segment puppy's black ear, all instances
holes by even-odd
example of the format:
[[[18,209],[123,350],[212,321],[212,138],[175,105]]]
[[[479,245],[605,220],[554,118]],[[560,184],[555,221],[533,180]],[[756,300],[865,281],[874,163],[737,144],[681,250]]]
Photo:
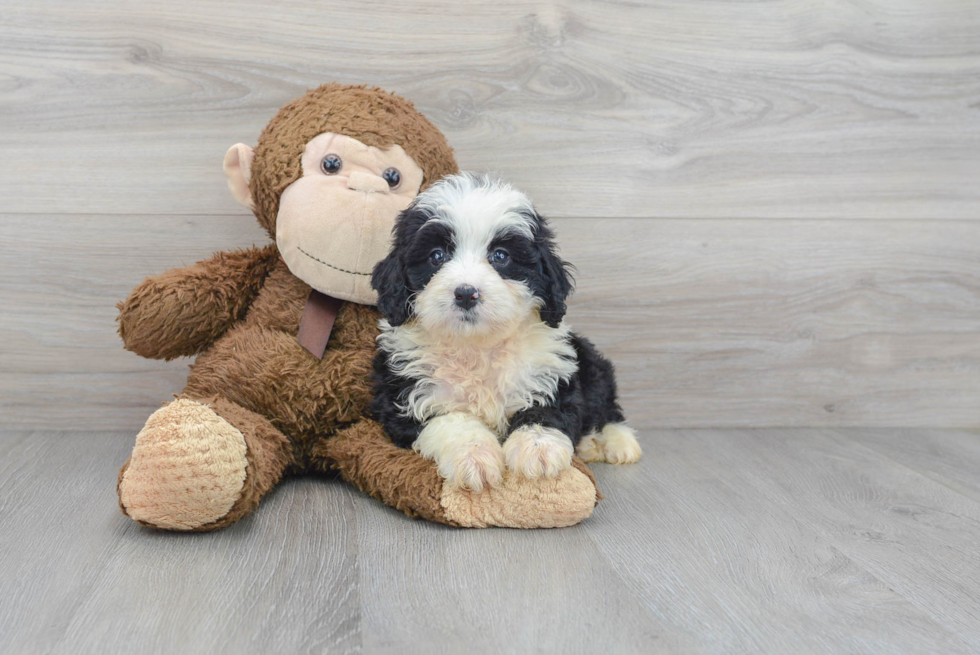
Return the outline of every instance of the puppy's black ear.
[[[574,283],[570,270],[571,267],[558,256],[551,231],[543,217],[537,216],[538,227],[535,240],[540,259],[541,272],[543,279],[543,292],[544,306],[540,312],[541,318],[549,327],[557,328],[561,322],[566,312],[566,299],[572,291]]]
[[[374,268],[371,280],[372,288],[378,292],[378,309],[392,326],[399,326],[407,320],[411,312],[410,301],[410,295],[403,265],[396,252],[392,252]]]

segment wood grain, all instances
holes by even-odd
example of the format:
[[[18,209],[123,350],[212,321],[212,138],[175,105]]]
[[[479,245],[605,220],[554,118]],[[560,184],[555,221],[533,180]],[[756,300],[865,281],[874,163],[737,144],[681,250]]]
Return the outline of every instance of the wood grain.
[[[588,530],[506,531],[463,531],[426,525],[397,514],[394,510],[379,512],[375,502],[368,498],[357,499],[363,629],[365,653],[459,653],[462,644],[478,644],[478,652],[563,653],[583,652],[587,644],[602,645],[598,650],[613,653],[688,652],[697,647],[697,639],[675,630],[637,600],[589,538]],[[390,548],[377,548],[376,544],[390,544]]]
[[[980,430],[964,431],[904,429],[869,429],[849,430],[846,435],[852,440],[887,457],[916,472],[940,483],[973,500],[980,502]]]
[[[0,51],[0,209],[14,213],[236,214],[219,171],[223,152],[236,141],[252,142],[278,107],[313,86],[329,81],[377,84],[408,96],[446,132],[464,168],[497,171],[528,189],[547,213],[559,216],[977,219],[980,214],[980,50],[980,14],[971,0],[905,3],[851,0],[689,3],[684,0],[534,3],[415,0],[392,3],[337,2],[217,3],[177,0],[165,3],[66,3],[56,0],[21,3],[5,0]]]
[[[810,449],[822,449],[828,441],[812,431],[658,430],[640,434],[645,457],[637,467],[596,467],[600,485],[608,495],[589,527],[591,536],[633,593],[677,632],[695,633],[704,652],[972,652],[977,637],[970,628],[959,634],[919,605],[923,594],[953,592],[948,586],[970,588],[979,582],[974,570],[960,583],[953,583],[944,575],[931,578],[929,568],[943,567],[945,554],[933,553],[923,572],[901,551],[913,547],[918,552],[940,540],[968,538],[978,526],[950,523],[881,543],[879,564],[873,569],[847,549],[867,521],[887,531],[903,519],[887,515],[872,519],[869,510],[854,516],[836,506],[841,503],[884,505],[904,494],[881,480],[899,467],[888,461],[861,479],[844,467],[820,466],[809,461]],[[892,582],[870,571],[915,577],[923,587],[907,587],[897,594]],[[973,503],[953,493],[936,493],[924,505],[930,507]],[[833,441],[826,455],[846,457],[846,450]],[[806,493],[791,484],[802,475],[807,477]],[[804,473],[797,457],[808,459]],[[964,530],[957,535],[946,535],[947,529]],[[778,447],[784,439],[794,447]],[[961,556],[947,565],[960,564]]]
[[[976,650],[980,643],[974,627],[980,623],[980,602],[972,590],[980,577],[980,561],[973,532],[980,526],[980,505],[942,484],[904,467],[852,441],[846,431],[795,430],[729,432],[690,431],[671,439],[686,439],[682,452],[695,452],[698,460],[719,479],[740,478],[740,485],[753,489],[774,506],[788,512],[794,523],[812,528],[883,587],[898,593],[926,615]],[[767,549],[770,541],[763,537],[756,543]],[[671,458],[672,451],[665,451],[664,458]],[[909,648],[927,650],[911,643]]]
[[[768,426],[791,425],[968,426],[980,424],[980,233],[975,222],[773,221],[663,221],[566,219],[556,224],[566,258],[578,265],[580,282],[569,316],[573,326],[592,338],[617,362],[627,413],[644,426]]]
[[[560,219],[554,222],[565,257],[578,266],[578,289],[568,317],[573,327],[594,340],[617,364],[626,413],[636,425],[665,427],[794,425],[963,426],[980,424],[980,223],[969,221],[734,221],[720,220]],[[0,424],[42,427],[138,430],[149,413],[182,387],[188,361],[152,362],[123,351],[115,330],[115,305],[145,276],[208,256],[212,251],[268,241],[251,217],[9,216],[0,240],[0,299],[5,309],[0,321]]]
[[[645,457],[635,466],[595,466],[605,497],[589,520],[573,528],[546,531],[458,530],[411,519],[357,493],[338,480],[303,478],[286,480],[249,518],[223,531],[204,534],[163,533],[140,527],[119,513],[114,491],[116,469],[127,456],[133,439],[129,433],[0,431],[0,652],[22,654],[95,652],[188,653],[288,652],[292,653],[709,652],[975,653],[980,647],[980,570],[975,545],[980,535],[980,501],[960,494],[945,473],[976,454],[975,433],[907,429],[907,441],[932,454],[927,475],[865,445],[876,430],[723,430],[658,430],[641,433]]]
[[[769,2],[515,2],[332,3],[314,8],[298,2],[221,4],[183,0],[162,4],[0,2],[0,220],[5,228],[0,240],[0,425],[136,430],[150,411],[182,386],[187,361],[150,363],[121,352],[114,334],[114,305],[144,276],[224,249],[266,240],[228,196],[219,167],[228,144],[253,140],[279,106],[311,86],[330,80],[379,84],[409,96],[446,131],[464,168],[496,170],[530,192],[546,215],[558,216],[563,246],[582,272],[570,319],[619,363],[626,406],[636,423],[663,426],[858,425],[970,426],[980,424],[980,308],[976,220],[980,215],[980,50],[980,14],[969,0],[918,3],[780,0]]]

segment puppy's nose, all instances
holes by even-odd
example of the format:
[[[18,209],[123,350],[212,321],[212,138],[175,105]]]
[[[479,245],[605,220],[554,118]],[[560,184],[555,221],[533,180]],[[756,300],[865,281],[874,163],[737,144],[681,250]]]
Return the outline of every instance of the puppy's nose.
[[[455,290],[455,304],[463,309],[470,309],[478,303],[480,298],[480,294],[479,290],[469,285],[460,285]]]
[[[377,175],[357,171],[349,173],[347,184],[348,188],[355,191],[385,193],[389,193],[389,185],[384,179]]]

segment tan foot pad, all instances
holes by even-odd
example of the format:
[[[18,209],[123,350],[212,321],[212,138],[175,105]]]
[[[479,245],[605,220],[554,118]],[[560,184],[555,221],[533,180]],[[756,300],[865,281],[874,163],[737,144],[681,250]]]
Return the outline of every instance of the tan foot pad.
[[[120,502],[127,514],[133,519],[161,528],[175,530],[191,530],[215,521],[226,515],[239,497],[245,481],[247,461],[245,440],[241,432],[206,405],[188,399],[179,399],[165,406],[151,415],[137,438],[131,459],[119,485]]]
[[[531,481],[508,471],[501,486],[488,488],[478,493],[456,487],[445,487],[441,497],[441,504],[447,519],[463,527],[482,528],[491,526],[519,528],[544,528],[572,526],[590,516],[597,500],[596,487],[590,478],[575,467],[563,472],[555,479],[542,478]]]

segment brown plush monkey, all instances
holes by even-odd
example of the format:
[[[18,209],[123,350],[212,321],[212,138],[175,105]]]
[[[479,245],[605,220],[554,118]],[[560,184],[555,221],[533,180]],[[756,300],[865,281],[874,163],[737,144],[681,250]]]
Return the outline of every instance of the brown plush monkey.
[[[444,485],[433,463],[390,443],[377,423],[365,416],[371,391],[370,375],[379,318],[369,280],[373,267],[388,251],[393,220],[425,186],[458,169],[444,136],[406,100],[378,89],[328,84],[284,106],[264,130],[254,151],[241,143],[228,150],[224,165],[232,195],[251,210],[277,244],[234,252],[223,252],[192,266],[146,279],[120,306],[119,331],[127,349],[145,357],[166,359],[198,354],[183,394],[150,416],[117,480],[121,510],[143,525],[172,530],[214,530],[246,516],[284,475],[335,470],[362,490],[407,514],[458,526],[550,527],[575,524],[590,514],[598,496],[591,473],[581,462],[558,478],[530,481],[514,476],[498,487],[478,494]]]

